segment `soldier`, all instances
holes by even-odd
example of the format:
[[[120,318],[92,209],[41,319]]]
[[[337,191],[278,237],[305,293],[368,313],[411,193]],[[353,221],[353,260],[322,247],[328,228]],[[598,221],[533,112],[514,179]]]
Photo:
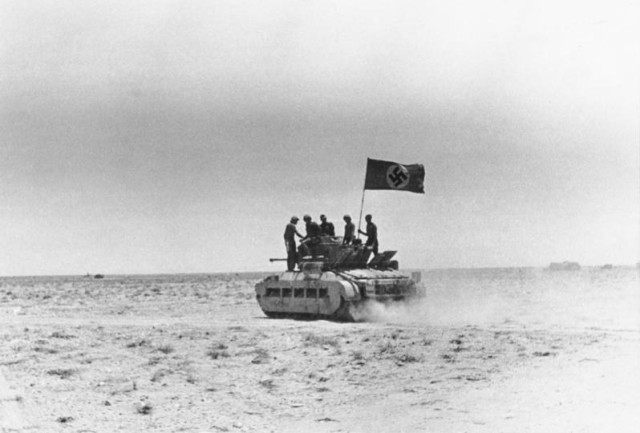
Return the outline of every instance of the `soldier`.
[[[295,238],[296,235],[301,238],[304,237],[296,230],[296,225],[299,219],[298,217],[294,216],[290,218],[290,223],[287,224],[285,229],[284,236],[285,245],[287,253],[287,267],[288,271],[293,271],[297,262],[297,256]]]
[[[371,248],[375,257],[378,253],[378,246],[377,227],[372,221],[372,215],[369,214],[364,217],[367,223],[366,229],[366,233],[359,229],[359,233],[367,236],[367,240],[365,246]]]
[[[343,219],[345,222],[344,234],[343,241],[343,245],[348,245],[353,241],[355,232],[355,227],[354,223],[351,222],[351,217],[348,215],[344,215]]]
[[[305,221],[306,231],[306,235],[303,239],[303,241],[309,239],[317,238],[321,233],[319,225],[315,222],[314,223],[309,215],[304,215],[303,220]]]
[[[317,223],[312,221],[311,217],[308,215],[304,215],[303,220],[305,221],[306,229],[306,236],[303,237],[301,243],[299,247],[299,252],[302,257],[311,255],[315,255],[315,248],[320,242],[320,227]]]
[[[335,236],[335,229],[333,223],[329,222],[324,214],[319,216],[322,222],[321,221],[320,228],[321,235],[334,236]]]

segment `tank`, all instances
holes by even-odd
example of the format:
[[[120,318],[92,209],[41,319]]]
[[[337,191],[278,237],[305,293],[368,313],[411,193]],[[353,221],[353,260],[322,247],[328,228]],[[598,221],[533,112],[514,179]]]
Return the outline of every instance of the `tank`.
[[[418,282],[398,270],[398,262],[393,259],[397,251],[383,251],[370,260],[371,250],[361,245],[343,245],[340,237],[321,236],[301,247],[302,252],[297,271],[286,271],[269,276],[255,286],[256,296],[259,305],[267,316],[276,318],[325,319],[340,321],[355,321],[354,312],[366,302],[389,302],[408,301],[424,296],[424,290]],[[269,259],[274,262],[287,259]]]

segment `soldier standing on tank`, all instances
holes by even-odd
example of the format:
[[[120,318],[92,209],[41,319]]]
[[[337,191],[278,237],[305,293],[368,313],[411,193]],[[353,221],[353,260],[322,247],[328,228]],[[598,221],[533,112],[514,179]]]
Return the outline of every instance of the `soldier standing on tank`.
[[[320,227],[320,231],[321,235],[334,236],[335,236],[335,229],[333,223],[329,222],[324,214],[319,216],[322,222],[321,221]]]
[[[285,245],[287,253],[287,267],[288,271],[293,271],[297,262],[297,255],[295,239],[296,234],[300,238],[304,237],[296,230],[296,225],[299,219],[298,217],[294,216],[290,218],[290,223],[287,224],[285,229],[284,236]]]
[[[359,230],[359,233],[367,236],[367,240],[365,246],[371,248],[375,257],[378,253],[378,246],[377,227],[372,221],[372,215],[369,214],[365,216],[365,221],[367,221],[366,232]]]
[[[355,226],[353,222],[351,221],[351,217],[348,215],[344,215],[343,219],[345,222],[344,234],[343,241],[343,245],[348,245],[353,241],[355,232]]]

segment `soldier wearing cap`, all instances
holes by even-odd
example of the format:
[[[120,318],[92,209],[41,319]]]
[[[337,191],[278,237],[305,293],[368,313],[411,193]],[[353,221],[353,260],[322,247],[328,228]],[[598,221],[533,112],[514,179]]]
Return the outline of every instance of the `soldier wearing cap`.
[[[350,215],[344,215],[343,219],[345,222],[344,234],[343,241],[343,245],[348,245],[353,241],[355,232],[355,226],[351,219]]]
[[[284,238],[287,255],[287,267],[288,271],[293,271],[297,262],[297,256],[295,238],[296,235],[301,238],[304,237],[296,230],[296,225],[299,219],[297,216],[292,216],[290,222],[286,226],[284,234]]]
[[[320,228],[321,235],[334,236],[335,236],[335,229],[333,223],[329,222],[324,214],[319,216],[322,222],[321,221]]]

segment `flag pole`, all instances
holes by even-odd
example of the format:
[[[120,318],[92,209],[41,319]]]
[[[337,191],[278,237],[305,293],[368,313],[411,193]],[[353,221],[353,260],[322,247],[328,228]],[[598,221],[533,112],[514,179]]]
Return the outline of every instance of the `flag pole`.
[[[359,217],[358,230],[357,239],[361,239],[360,238],[361,220],[362,216],[364,202],[366,187],[366,174],[365,177],[365,182],[363,188],[362,198],[361,201],[361,207]]]
[[[358,231],[358,235],[357,238],[360,239],[360,235],[361,221],[363,208],[365,193],[366,190],[363,188],[362,198],[361,203],[361,207],[359,217]]]

